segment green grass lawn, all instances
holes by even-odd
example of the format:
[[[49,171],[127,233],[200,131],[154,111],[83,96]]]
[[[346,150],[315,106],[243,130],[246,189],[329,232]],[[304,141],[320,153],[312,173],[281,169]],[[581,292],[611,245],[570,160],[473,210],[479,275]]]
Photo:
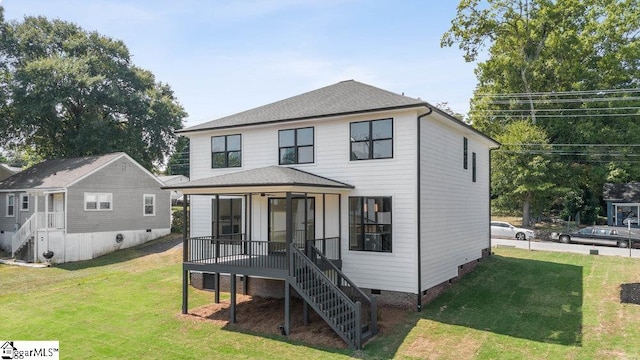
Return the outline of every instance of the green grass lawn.
[[[363,351],[314,347],[290,341],[281,336],[268,336],[236,331],[218,323],[181,316],[181,252],[176,250],[149,254],[140,249],[128,249],[91,261],[40,269],[0,266],[0,340],[59,340],[61,358],[193,359],[317,359],[358,357],[367,359],[412,358],[465,359],[629,359],[640,358],[640,305],[620,303],[620,284],[640,282],[640,259],[539,252],[501,248],[473,272],[425,307],[422,312],[407,311],[405,322],[370,341]],[[212,293],[190,290],[190,309],[212,301]]]

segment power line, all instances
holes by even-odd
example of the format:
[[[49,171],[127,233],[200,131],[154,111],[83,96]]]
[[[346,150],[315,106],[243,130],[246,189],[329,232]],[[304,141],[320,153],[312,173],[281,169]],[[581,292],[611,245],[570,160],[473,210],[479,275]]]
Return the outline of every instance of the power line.
[[[561,91],[539,92],[506,93],[500,94],[480,93],[474,95],[482,97],[537,97],[550,96],[583,95],[594,95],[617,94],[636,93],[640,93],[640,88],[633,88],[629,89],[612,89],[590,90]]]

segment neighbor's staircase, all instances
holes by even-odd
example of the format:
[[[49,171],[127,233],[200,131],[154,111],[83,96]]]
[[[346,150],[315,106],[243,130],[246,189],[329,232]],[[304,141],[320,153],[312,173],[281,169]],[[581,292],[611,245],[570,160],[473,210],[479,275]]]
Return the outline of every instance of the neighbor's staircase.
[[[18,230],[14,235],[12,239],[12,257],[19,260],[32,261],[34,256],[33,252],[34,242],[34,236],[35,232],[39,227],[41,221],[37,221],[39,218],[35,212]]]
[[[291,278],[290,283],[302,297],[331,327],[351,348],[361,349],[364,342],[377,333],[377,303],[375,298],[368,296],[343,274],[339,268],[316,248],[308,243],[307,252],[308,256],[292,244],[290,248],[291,260],[290,274]]]

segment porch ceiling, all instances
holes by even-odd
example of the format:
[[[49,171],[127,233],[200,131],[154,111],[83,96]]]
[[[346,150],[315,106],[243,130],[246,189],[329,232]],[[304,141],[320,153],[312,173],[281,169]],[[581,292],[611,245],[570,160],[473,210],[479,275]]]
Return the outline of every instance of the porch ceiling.
[[[297,169],[278,166],[269,166],[261,168],[240,171],[208,178],[200,179],[163,187],[163,189],[178,190],[186,194],[206,194],[210,193],[227,194],[233,194],[259,192],[317,192],[324,193],[331,189],[338,192],[353,189],[354,186]]]

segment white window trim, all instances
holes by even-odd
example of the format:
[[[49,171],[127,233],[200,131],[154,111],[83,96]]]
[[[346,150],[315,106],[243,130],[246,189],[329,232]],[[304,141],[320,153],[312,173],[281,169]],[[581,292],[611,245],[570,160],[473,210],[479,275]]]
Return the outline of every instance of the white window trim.
[[[16,209],[16,199],[15,194],[6,194],[6,213],[5,211],[6,217],[15,217]],[[13,198],[13,213],[11,214],[9,214],[9,198]]]
[[[28,212],[30,208],[29,195],[26,193],[21,193],[19,197],[20,201],[20,211],[24,212]],[[25,210],[22,206],[24,202],[23,200],[26,196],[27,202],[26,200],[27,206],[27,207]]]
[[[156,214],[156,198],[155,194],[144,194],[143,197],[143,216],[155,216]],[[151,197],[152,199],[153,210],[152,214],[147,214],[146,211],[146,201],[147,197]]]
[[[112,193],[99,193],[85,192],[84,195],[84,210],[92,212],[97,211],[113,211],[114,206]],[[108,196],[110,205],[110,209],[100,209],[99,207],[100,201],[99,201],[101,196]],[[87,206],[87,197],[93,195],[97,196],[96,197],[96,209],[88,209]]]

